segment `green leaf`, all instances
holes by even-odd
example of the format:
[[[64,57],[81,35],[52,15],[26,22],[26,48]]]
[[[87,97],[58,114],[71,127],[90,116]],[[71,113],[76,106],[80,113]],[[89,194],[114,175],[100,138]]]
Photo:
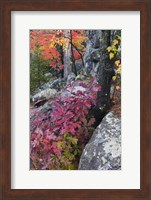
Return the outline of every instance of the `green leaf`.
[[[65,130],[63,137],[66,138],[69,136],[69,133],[66,131]]]
[[[76,169],[75,164],[70,164],[69,166],[69,170],[75,170]]]
[[[76,145],[78,141],[79,140],[75,137],[72,137],[71,142],[73,145]]]
[[[70,160],[74,160],[75,157],[74,154],[71,153],[67,151],[65,151],[64,150],[63,155]]]
[[[56,156],[54,154],[50,154],[50,158],[54,158]]]
[[[57,148],[60,149],[63,147],[61,146],[65,143],[62,141],[58,141],[57,144]]]

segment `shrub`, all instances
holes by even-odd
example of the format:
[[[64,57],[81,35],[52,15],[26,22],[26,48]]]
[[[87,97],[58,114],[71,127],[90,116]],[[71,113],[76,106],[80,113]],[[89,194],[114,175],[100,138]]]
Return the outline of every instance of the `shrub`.
[[[90,113],[92,106],[96,105],[97,92],[101,89],[97,82],[95,77],[93,79],[84,81],[86,82],[78,81],[74,82],[72,85],[68,85],[62,92],[67,91],[69,95],[65,96],[59,96],[55,98],[51,105],[49,110],[45,113],[35,112],[35,117],[31,124],[31,158],[35,169],[76,169],[78,164],[79,158],[83,149],[91,134],[92,134],[93,128],[92,126],[95,121],[94,117]]]

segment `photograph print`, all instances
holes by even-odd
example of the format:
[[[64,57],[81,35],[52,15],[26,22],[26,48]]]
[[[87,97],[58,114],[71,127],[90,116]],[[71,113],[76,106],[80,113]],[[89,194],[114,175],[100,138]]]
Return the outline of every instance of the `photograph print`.
[[[39,30],[30,30],[30,108],[30,170],[121,170],[121,38],[121,30],[54,30],[50,29],[46,30],[43,29]]]

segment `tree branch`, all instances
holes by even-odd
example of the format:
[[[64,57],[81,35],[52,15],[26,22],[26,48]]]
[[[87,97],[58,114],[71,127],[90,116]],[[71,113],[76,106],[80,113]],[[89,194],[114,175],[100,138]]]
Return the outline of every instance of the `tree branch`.
[[[79,54],[81,58],[83,67],[85,67],[82,53],[78,50],[78,49],[74,44],[70,42],[70,43],[76,50]]]
[[[75,49],[79,54],[80,55],[83,67],[85,67],[82,53],[78,50],[78,49],[71,41],[69,37],[64,37],[67,38],[70,40],[69,42]]]

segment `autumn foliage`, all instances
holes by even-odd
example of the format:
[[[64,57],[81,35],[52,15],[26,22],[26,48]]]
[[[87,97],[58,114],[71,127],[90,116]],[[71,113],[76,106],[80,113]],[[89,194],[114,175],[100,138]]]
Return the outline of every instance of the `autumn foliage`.
[[[64,67],[62,57],[62,52],[66,49],[67,49],[70,43],[73,47],[73,51],[74,59],[76,60],[80,59],[84,52],[85,48],[84,43],[87,39],[85,35],[83,30],[36,30],[32,30],[34,31],[30,31],[30,50],[32,54],[34,54],[38,51],[42,56],[44,60],[49,60],[50,66],[51,67],[56,70],[62,70]]]
[[[86,50],[86,43],[88,39],[84,30],[30,30],[30,46],[31,60],[30,77],[31,83],[34,82],[31,88],[32,92],[42,84],[60,78],[65,80],[65,87],[55,89],[58,94],[52,99],[48,98],[44,99],[45,105],[40,107],[31,109],[30,114],[30,156],[32,163],[31,169],[42,170],[67,170],[78,169],[79,159],[86,144],[90,138],[94,130],[94,123],[97,127],[97,117],[102,111],[99,103],[98,103],[98,93],[103,91],[103,80],[99,85],[97,81],[99,81],[97,73],[84,75],[83,70],[85,69],[84,62],[84,57]],[[121,60],[119,55],[121,50],[121,38],[117,35],[115,39],[112,41],[110,46],[105,46],[105,54],[107,58],[105,64],[109,59],[113,64],[113,71],[115,72],[113,77],[109,77],[113,88],[112,97],[109,90],[109,102],[111,99],[111,104],[113,107],[112,112],[114,109],[114,105],[120,109],[121,95]],[[67,71],[69,66],[69,72],[74,72],[74,80],[68,83],[68,77],[69,73],[65,76],[65,70]],[[80,64],[80,69],[77,74],[76,63]],[[100,65],[96,65],[95,60],[90,68],[97,66],[102,66]],[[104,98],[108,97],[106,93]],[[68,64],[65,60],[69,60]],[[99,102],[102,100],[100,97]],[[101,62],[99,59],[97,62]],[[104,71],[104,77],[106,77]]]
[[[72,84],[74,85],[68,85],[65,90],[69,94],[66,96],[57,96],[53,101],[50,106],[49,110],[45,113],[37,112],[33,113],[33,119],[31,122],[31,157],[35,169],[73,169],[77,168],[79,157],[84,146],[86,142],[90,137],[93,130],[92,126],[95,121],[94,117],[89,113],[91,108],[96,105],[97,92],[101,89],[96,80],[96,78],[84,81],[77,81]]]

